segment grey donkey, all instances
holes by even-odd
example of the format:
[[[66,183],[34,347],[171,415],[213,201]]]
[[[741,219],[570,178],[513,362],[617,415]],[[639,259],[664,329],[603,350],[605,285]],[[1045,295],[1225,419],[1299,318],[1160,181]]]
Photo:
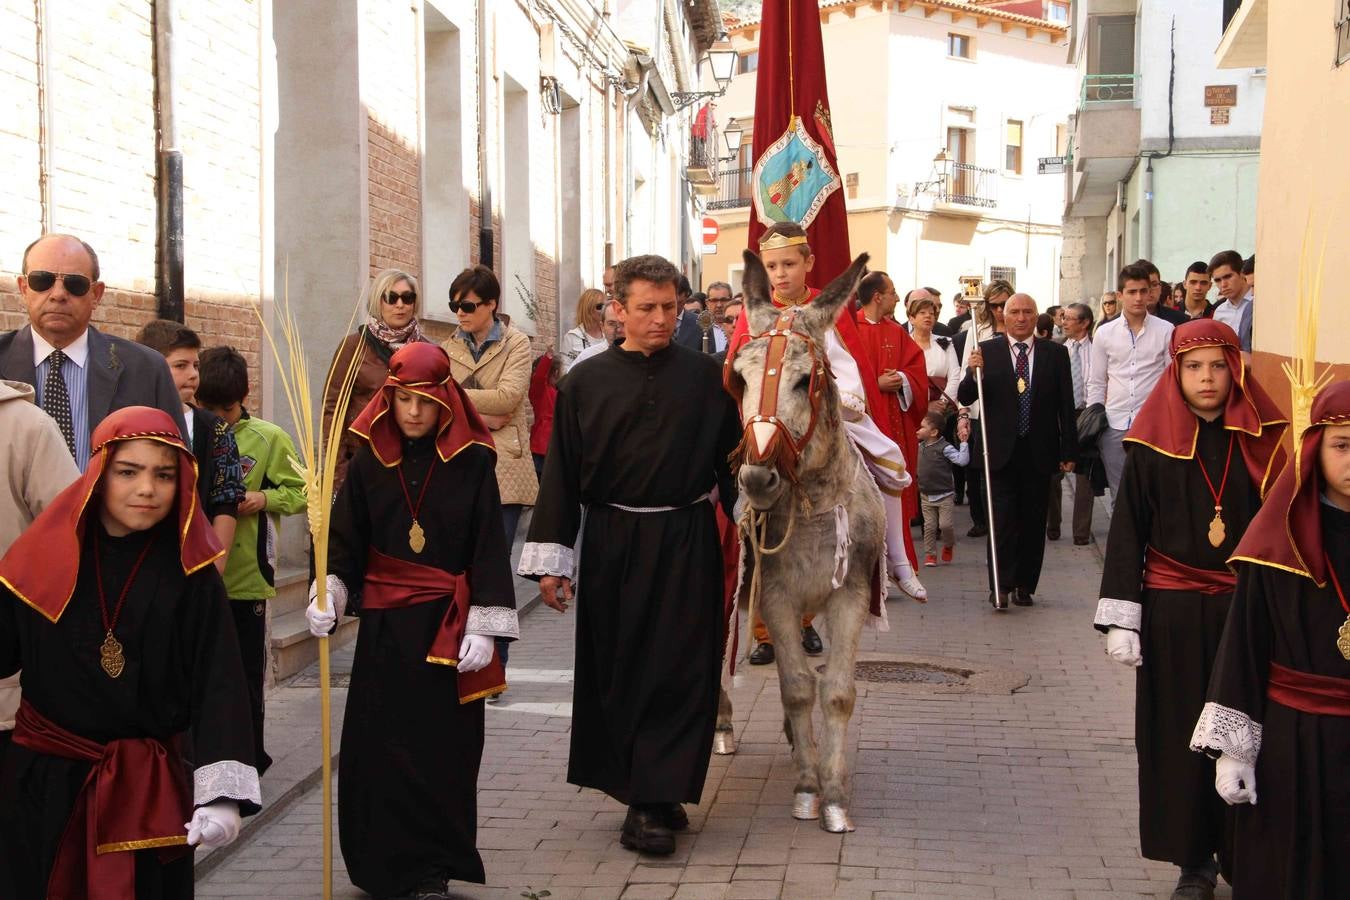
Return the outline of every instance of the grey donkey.
[[[846,810],[850,793],[845,748],[847,731],[855,700],[854,665],[860,636],[874,590],[884,583],[885,511],[879,490],[842,426],[839,397],[825,359],[825,337],[866,270],[867,254],[861,256],[808,306],[799,308],[791,329],[811,339],[789,338],[777,373],[769,373],[770,336],[781,311],[771,303],[768,277],[758,257],[746,251],[743,284],[750,335],[758,335],[735,353],[729,383],[733,393],[741,389],[741,411],[746,427],[742,444],[733,456],[744,510],[739,521],[744,554],[753,557],[756,602],[773,640],[785,719],[784,728],[798,773],[792,816],[819,820],[823,829],[836,833],[855,830]],[[830,648],[824,675],[818,677],[798,638],[803,613],[824,613]],[[730,702],[724,691],[718,722],[724,747],[730,745]],[[818,744],[813,729],[813,707],[818,696],[825,725]],[[777,386],[776,405],[763,406],[765,381]],[[775,423],[761,412],[773,408]]]

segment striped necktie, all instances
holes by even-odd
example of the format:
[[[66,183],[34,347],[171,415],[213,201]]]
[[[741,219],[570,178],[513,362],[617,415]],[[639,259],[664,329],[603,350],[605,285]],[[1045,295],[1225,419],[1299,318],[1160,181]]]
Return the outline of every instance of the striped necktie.
[[[1072,389],[1075,409],[1080,409],[1084,407],[1084,399],[1082,363],[1082,341],[1074,341],[1072,346],[1071,361]]]

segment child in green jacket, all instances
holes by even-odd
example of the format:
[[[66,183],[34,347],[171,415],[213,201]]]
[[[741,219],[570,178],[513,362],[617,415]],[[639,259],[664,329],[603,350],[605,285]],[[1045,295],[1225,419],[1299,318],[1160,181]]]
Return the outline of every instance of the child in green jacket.
[[[264,713],[263,690],[266,662],[266,601],[274,597],[279,516],[299,514],[307,509],[303,482],[292,466],[291,457],[299,458],[291,439],[280,427],[249,414],[242,406],[249,393],[247,362],[231,346],[209,348],[200,355],[200,380],[196,394],[199,405],[230,423],[238,446],[246,493],[238,508],[237,527],[223,576],[242,653],[253,717],[257,767],[260,775],[272,764],[264,749],[263,734]]]

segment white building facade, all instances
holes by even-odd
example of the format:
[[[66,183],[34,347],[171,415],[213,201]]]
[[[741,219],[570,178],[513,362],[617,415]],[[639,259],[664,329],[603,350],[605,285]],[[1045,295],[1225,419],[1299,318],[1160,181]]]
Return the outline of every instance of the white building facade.
[[[1071,299],[1094,297],[1115,287],[1116,274],[1123,265],[1142,257],[1154,261],[1166,282],[1182,280],[1188,264],[1229,248],[1247,255],[1254,251],[1258,159],[1265,97],[1265,77],[1263,69],[1217,69],[1213,52],[1223,35],[1223,4],[1206,0],[1076,0],[1068,56],[1077,69],[1079,86],[1065,208],[1065,260],[1062,293]]]
[[[946,1],[878,2],[822,2],[821,17],[833,126],[848,210],[851,251],[871,253],[874,267],[886,270],[902,292],[917,285],[935,287],[948,299],[962,285],[970,291],[993,278],[1007,278],[1047,307],[1058,299],[1063,175],[1038,173],[1038,161],[1063,154],[1075,88],[1075,73],[1065,62],[1066,33],[1063,24],[981,5]],[[748,178],[723,175],[721,191],[710,205],[722,228],[716,255],[706,258],[705,278],[737,277],[749,202]],[[722,123],[734,117],[745,129],[746,148],[735,165],[750,166],[748,145],[753,127],[755,74],[746,62],[717,110]],[[746,60],[754,60],[758,38],[757,22],[746,22],[727,29]]]

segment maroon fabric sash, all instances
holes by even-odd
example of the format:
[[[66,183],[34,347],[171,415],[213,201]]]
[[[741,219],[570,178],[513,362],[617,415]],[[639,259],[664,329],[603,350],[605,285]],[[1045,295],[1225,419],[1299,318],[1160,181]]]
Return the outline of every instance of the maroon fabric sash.
[[[1229,570],[1217,571],[1205,570],[1186,565],[1150,547],[1146,550],[1143,584],[1148,589],[1198,592],[1207,595],[1218,595],[1232,593],[1236,587],[1236,576]]]
[[[161,848],[161,859],[167,862],[190,852],[183,823],[191,816],[192,804],[184,766],[165,744],[152,738],[119,739],[103,745],[72,733],[49,721],[22,699],[17,713],[13,741],[33,752],[65,759],[94,763],[74,803],[48,881],[47,900],[122,900],[136,895],[134,850]]]
[[[1350,716],[1350,679],[1306,673],[1271,662],[1267,694],[1270,699],[1285,706],[1305,713],[1338,716]]]
[[[459,649],[464,637],[470,603],[470,589],[466,573],[450,573],[438,568],[389,556],[372,547],[369,552],[361,605],[363,609],[401,609],[449,597],[451,601],[426,656],[427,663],[457,667]],[[462,705],[506,690],[504,667],[494,649],[492,661],[485,667],[472,673],[457,672],[458,693]]]

